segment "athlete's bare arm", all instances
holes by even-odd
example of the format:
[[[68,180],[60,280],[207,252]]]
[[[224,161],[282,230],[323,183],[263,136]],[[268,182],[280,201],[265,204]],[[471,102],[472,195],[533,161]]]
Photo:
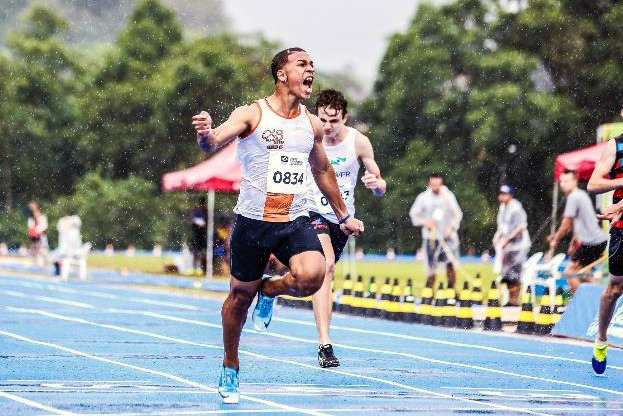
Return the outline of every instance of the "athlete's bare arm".
[[[327,199],[339,221],[349,215],[347,208],[341,196],[333,168],[330,163],[327,157],[322,143],[323,135],[322,123],[315,115],[308,113],[311,121],[314,132],[314,144],[309,157],[309,162],[314,179],[319,189]],[[357,236],[361,235],[364,227],[362,222],[353,217],[349,217],[340,227],[345,234]]]
[[[560,226],[556,233],[548,238],[550,244],[550,248],[555,248],[560,240],[570,231],[573,225],[573,219],[570,217],[564,217]]]
[[[623,178],[612,179],[608,178],[610,172],[616,161],[616,141],[612,138],[603,150],[599,160],[597,163],[587,186],[587,191],[594,193],[603,193],[618,189],[623,187]],[[620,218],[623,211],[623,201],[609,206],[605,209],[603,214],[596,216],[600,219],[605,220],[614,220]]]
[[[623,178],[613,179],[608,178],[610,172],[616,160],[616,143],[613,139],[608,142],[601,155],[599,160],[596,165],[594,170],[588,183],[587,190],[592,193],[603,193],[623,187]]]
[[[386,191],[386,181],[381,176],[380,170],[374,158],[374,150],[368,137],[357,131],[355,142],[357,156],[361,161],[366,171],[361,179],[365,187],[371,190],[377,196],[383,196]]]
[[[193,116],[192,123],[197,133],[197,143],[200,148],[205,151],[214,151],[220,147],[227,144],[239,136],[250,131],[259,121],[260,113],[257,105],[253,104],[236,108],[225,122],[219,126],[213,129],[211,116],[208,112],[204,111],[197,115]]]

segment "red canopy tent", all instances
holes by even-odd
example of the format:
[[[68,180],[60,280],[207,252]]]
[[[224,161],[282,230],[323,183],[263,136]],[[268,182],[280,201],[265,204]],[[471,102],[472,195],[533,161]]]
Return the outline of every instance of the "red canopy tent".
[[[164,174],[162,178],[162,191],[185,191],[208,192],[208,197],[207,245],[209,249],[213,244],[214,220],[214,210],[215,192],[239,192],[241,177],[241,170],[237,155],[237,141],[234,141],[219,151],[207,160],[187,169]],[[212,278],[213,254],[212,250],[208,249],[206,255],[206,278]]]
[[[241,176],[240,165],[236,156],[237,150],[237,141],[234,141],[207,160],[187,169],[169,173],[163,175],[162,182],[162,191],[204,191],[227,192],[238,192],[240,186]]]
[[[566,153],[557,156],[555,161],[554,180],[558,181],[560,174],[566,169],[577,171],[579,180],[589,180],[592,173],[604,147],[607,142],[603,142],[589,147]]]

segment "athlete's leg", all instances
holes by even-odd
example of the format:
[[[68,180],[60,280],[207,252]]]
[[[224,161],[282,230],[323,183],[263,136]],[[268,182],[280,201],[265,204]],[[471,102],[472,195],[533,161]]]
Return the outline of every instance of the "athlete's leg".
[[[324,280],[326,265],[324,256],[320,251],[312,250],[293,255],[290,259],[289,264],[290,271],[284,276],[280,278],[266,280],[262,287],[262,294],[273,298],[280,295],[289,295],[299,297],[304,297],[312,295],[319,290]]]
[[[331,284],[335,271],[335,258],[332,245],[331,240],[328,234],[319,234],[318,236],[324,252],[326,264],[324,280],[321,287],[312,297],[313,308],[318,334],[319,343],[322,345],[331,343],[329,336],[329,328],[331,316],[333,299],[332,298]]]
[[[607,341],[607,330],[612,318],[615,306],[617,301],[623,292],[623,276],[618,276],[610,275],[608,284],[601,296],[600,303],[600,307],[598,323],[598,340],[603,342]]]
[[[610,276],[607,287],[602,294],[600,300],[600,307],[598,321],[598,331],[593,352],[592,363],[593,370],[598,374],[605,373],[607,362],[607,331],[612,319],[613,313],[618,299],[623,292],[623,230],[616,228],[610,228],[609,253],[609,264]]]
[[[270,253],[268,249],[262,246],[266,234],[272,230],[273,226],[237,215],[234,220],[230,242],[230,258],[231,272],[230,291],[223,305],[222,314],[223,339],[225,351],[224,366],[238,369],[238,348],[241,332],[247,316],[247,311],[260,287],[262,274],[266,267]]]
[[[223,361],[223,366],[238,369],[239,365],[238,351],[241,332],[247,317],[247,312],[258,290],[261,281],[243,282],[231,276],[230,291],[223,305],[222,310],[223,341],[225,353]]]

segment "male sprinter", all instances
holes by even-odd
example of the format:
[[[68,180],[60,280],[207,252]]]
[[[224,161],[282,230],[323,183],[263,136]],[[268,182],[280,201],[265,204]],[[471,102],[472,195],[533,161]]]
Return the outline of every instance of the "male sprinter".
[[[459,242],[458,231],[463,214],[453,193],[444,184],[443,177],[438,173],[434,173],[429,176],[427,189],[417,196],[409,212],[412,223],[415,227],[422,226],[423,251],[425,255],[427,278],[426,287],[433,287],[435,282],[435,271],[439,263],[446,263],[448,287],[454,288],[456,277],[456,271],[450,257],[459,258]],[[450,249],[451,253],[446,253],[446,249]]]
[[[307,165],[311,164],[311,173],[332,207],[344,234],[359,236],[363,230],[363,224],[350,215],[341,197],[333,169],[322,147],[323,127],[317,117],[310,114],[300,102],[310,97],[315,73],[310,56],[301,48],[290,48],[278,53],[272,60],[271,69],[275,84],[274,93],[270,96],[234,110],[227,121],[213,129],[210,115],[204,111],[193,117],[199,147],[208,152],[239,137],[238,154],[241,163],[242,181],[230,242],[231,281],[229,294],[223,305],[222,314],[223,338],[225,352],[219,388],[224,403],[237,403],[239,399],[239,362],[238,351],[241,332],[246,319],[248,309],[257,292],[258,300],[253,315],[254,327],[259,330],[265,330],[271,320],[274,297],[283,294],[304,297],[314,294],[322,285],[326,267],[321,245],[309,220],[305,197]],[[271,253],[290,268],[290,272],[280,279],[261,279]]]
[[[549,237],[550,247],[553,251],[561,239],[573,228],[574,236],[569,248],[574,252],[570,256],[570,260],[563,273],[568,274],[567,279],[570,287],[571,293],[575,293],[580,282],[592,282],[592,278],[579,278],[573,274],[600,259],[607,246],[607,237],[599,225],[593,203],[587,193],[579,188],[576,171],[566,170],[560,175],[559,182],[560,188],[567,196],[563,219],[559,228],[555,234]]]
[[[592,367],[597,374],[601,374],[606,370],[607,338],[607,331],[618,299],[623,292],[623,222],[620,217],[623,212],[623,134],[610,140],[604,149],[588,183],[587,190],[592,193],[604,193],[614,190],[613,199],[613,204],[606,208],[603,216],[597,218],[611,220],[610,229],[609,256],[609,270],[610,274],[608,284],[601,296],[598,323],[598,332],[596,338],[592,360]],[[623,116],[623,109],[620,115]]]
[[[521,286],[521,275],[522,267],[527,259],[527,255],[531,244],[529,234],[527,228],[527,215],[522,205],[515,197],[515,189],[508,185],[503,185],[499,188],[498,199],[500,205],[497,217],[497,230],[493,238],[493,246],[501,248],[502,262],[502,277],[501,282],[506,283],[509,293],[509,300],[506,306],[519,306],[519,298]]]
[[[355,213],[354,194],[361,163],[365,166],[366,171],[362,178],[363,184],[377,196],[385,195],[386,183],[382,178],[379,168],[374,159],[374,152],[369,139],[357,130],[345,125],[348,119],[347,102],[342,93],[330,89],[320,92],[315,105],[317,114],[323,126],[323,143],[324,149],[333,167],[342,196],[351,215]],[[321,367],[339,367],[339,361],[334,354],[329,335],[329,329],[332,307],[331,282],[335,272],[335,266],[342,253],[348,238],[340,229],[337,217],[320,189],[308,174],[307,179],[308,184],[307,199],[312,225],[316,231],[324,252],[326,261],[326,270],[323,285],[312,297],[314,311],[319,338],[318,361]]]

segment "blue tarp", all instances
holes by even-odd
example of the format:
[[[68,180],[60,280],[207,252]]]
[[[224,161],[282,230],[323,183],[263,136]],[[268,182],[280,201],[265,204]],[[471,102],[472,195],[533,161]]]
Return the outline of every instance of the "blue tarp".
[[[552,331],[552,335],[556,335],[565,336],[589,340],[594,340],[597,332],[597,323],[599,308],[600,297],[605,287],[600,285],[592,284],[581,284],[575,295],[571,300],[560,320],[555,326]],[[615,310],[611,324],[608,331],[609,342],[613,344],[623,345],[623,303],[620,299]]]

